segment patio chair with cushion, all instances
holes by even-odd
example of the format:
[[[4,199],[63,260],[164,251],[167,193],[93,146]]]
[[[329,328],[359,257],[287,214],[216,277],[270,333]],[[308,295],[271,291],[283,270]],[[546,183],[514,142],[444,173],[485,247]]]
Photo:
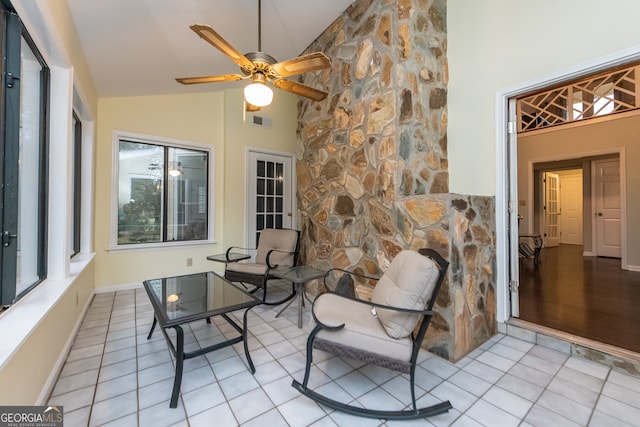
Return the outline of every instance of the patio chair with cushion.
[[[244,285],[253,285],[255,290],[262,289],[264,303],[276,305],[295,297],[295,290],[292,285],[292,294],[287,297],[276,302],[267,302],[267,287],[268,281],[276,278],[269,273],[272,269],[283,267],[291,267],[296,265],[298,256],[299,231],[291,229],[268,229],[260,230],[257,248],[251,248],[229,247],[226,253],[227,259],[224,276],[228,280],[232,282],[238,282]],[[234,250],[255,251],[255,259],[251,261],[243,261],[235,262],[230,256]]]
[[[370,302],[331,292],[321,294],[314,302],[312,308],[312,329],[308,338],[305,374],[302,383],[294,380],[292,385],[304,395],[321,404],[337,410],[360,416],[382,419],[418,419],[447,412],[453,406],[447,401],[421,408],[417,408],[415,392],[415,375],[417,358],[430,321],[434,313],[432,309],[449,265],[435,250],[421,248],[418,252],[407,250],[401,251],[393,260],[375,287]],[[332,399],[308,388],[314,348],[337,355],[376,365],[409,375],[411,394],[411,406],[391,407],[387,410],[365,408]],[[327,277],[338,268],[328,271]]]

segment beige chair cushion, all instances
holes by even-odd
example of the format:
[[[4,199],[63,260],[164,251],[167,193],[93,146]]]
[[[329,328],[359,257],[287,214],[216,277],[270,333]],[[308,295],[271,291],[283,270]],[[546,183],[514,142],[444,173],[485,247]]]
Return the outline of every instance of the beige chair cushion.
[[[325,325],[336,326],[344,323],[345,327],[337,331],[320,331],[317,337],[343,346],[366,351],[373,354],[382,354],[386,358],[391,358],[409,362],[411,357],[412,345],[411,339],[407,337],[400,339],[391,338],[382,326],[380,321],[372,315],[370,305],[358,303],[333,293],[326,293],[319,296],[314,302],[314,312],[319,320]],[[316,326],[312,319],[310,326]]]
[[[261,276],[265,274],[267,270],[267,266],[265,264],[261,264],[246,262],[232,262],[227,264],[226,271],[233,271],[248,274],[257,275]]]
[[[296,247],[298,238],[298,234],[296,230],[288,229],[263,229],[260,233],[259,241],[255,261],[258,264],[266,264],[267,254],[272,250],[277,250],[271,254],[269,258],[271,265],[277,265],[280,267],[293,266],[294,260],[294,254]]]
[[[395,257],[386,271],[376,285],[372,295],[371,301],[380,304],[411,309],[423,310],[431,296],[439,275],[439,271],[435,263],[429,258],[414,251],[404,250]],[[419,315],[398,312],[377,308],[376,310],[381,323],[386,331],[391,337],[401,339],[409,336],[420,319]]]

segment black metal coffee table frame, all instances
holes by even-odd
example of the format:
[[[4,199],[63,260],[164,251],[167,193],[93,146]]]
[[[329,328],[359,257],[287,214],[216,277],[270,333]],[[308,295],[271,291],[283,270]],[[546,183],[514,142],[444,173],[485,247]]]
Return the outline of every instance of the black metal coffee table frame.
[[[247,315],[251,308],[262,303],[261,301],[215,273],[211,272],[198,274],[213,274],[224,281],[225,285],[231,286],[252,297],[247,301],[211,310],[207,310],[177,319],[168,319],[165,310],[161,307],[156,295],[151,289],[151,283],[155,280],[169,280],[187,276],[178,276],[171,278],[156,279],[144,281],[144,287],[151,301],[154,311],[154,318],[152,326],[146,339],[150,339],[157,324],[160,323],[161,329],[167,343],[176,360],[174,383],[170,403],[170,408],[176,408],[182,379],[184,361],[243,341],[245,355],[247,359],[251,373],[255,373],[255,367],[251,359],[247,343]],[[188,352],[184,352],[184,331],[180,325],[186,324],[194,321],[206,319],[207,323],[211,323],[210,318],[219,315],[224,319],[235,329],[239,332],[239,336],[196,350]],[[245,309],[242,326],[228,316],[229,312]],[[176,341],[175,346],[167,331],[170,327],[176,331]]]

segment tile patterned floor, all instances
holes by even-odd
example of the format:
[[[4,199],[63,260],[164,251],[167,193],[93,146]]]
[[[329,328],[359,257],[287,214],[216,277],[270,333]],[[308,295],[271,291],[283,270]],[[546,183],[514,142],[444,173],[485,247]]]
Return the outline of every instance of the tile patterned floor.
[[[153,318],[152,308],[143,289],[95,295],[48,403],[64,406],[66,426],[270,426],[393,426],[397,425],[446,426],[640,426],[640,379],[564,353],[499,334],[454,365],[427,352],[422,353],[416,378],[418,402],[424,404],[449,399],[454,409],[445,415],[409,422],[387,422],[350,416],[318,406],[291,387],[292,378],[300,380],[303,376],[306,329],[298,329],[296,309],[289,307],[280,318],[274,318],[279,307],[258,306],[249,315],[249,347],[257,370],[254,376],[248,370],[241,344],[186,361],[178,408],[170,410],[169,403],[174,371],[172,356],[161,333],[155,333],[151,340],[145,339]],[[317,352],[310,382],[313,388],[325,394],[374,407],[409,401],[408,377]],[[212,344],[223,335],[236,333],[224,322],[216,319],[210,324],[196,322],[185,328],[186,341],[191,348]]]

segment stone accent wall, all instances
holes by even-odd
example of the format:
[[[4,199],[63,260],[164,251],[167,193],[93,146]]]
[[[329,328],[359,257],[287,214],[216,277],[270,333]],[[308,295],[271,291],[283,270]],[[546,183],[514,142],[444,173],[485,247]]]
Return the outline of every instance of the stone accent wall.
[[[321,103],[300,98],[298,109],[297,198],[302,235],[301,261],[322,268],[338,267],[353,269],[368,275],[380,275],[399,250],[433,246],[452,262],[449,275],[438,300],[438,315],[424,346],[448,359],[456,360],[495,333],[495,284],[494,275],[495,251],[493,198],[453,195],[448,193],[447,120],[446,0],[356,0],[306,51],[324,51],[332,61],[332,70],[302,75],[302,83],[329,91],[329,97]],[[358,291],[363,295],[372,292],[371,284],[360,282]]]

